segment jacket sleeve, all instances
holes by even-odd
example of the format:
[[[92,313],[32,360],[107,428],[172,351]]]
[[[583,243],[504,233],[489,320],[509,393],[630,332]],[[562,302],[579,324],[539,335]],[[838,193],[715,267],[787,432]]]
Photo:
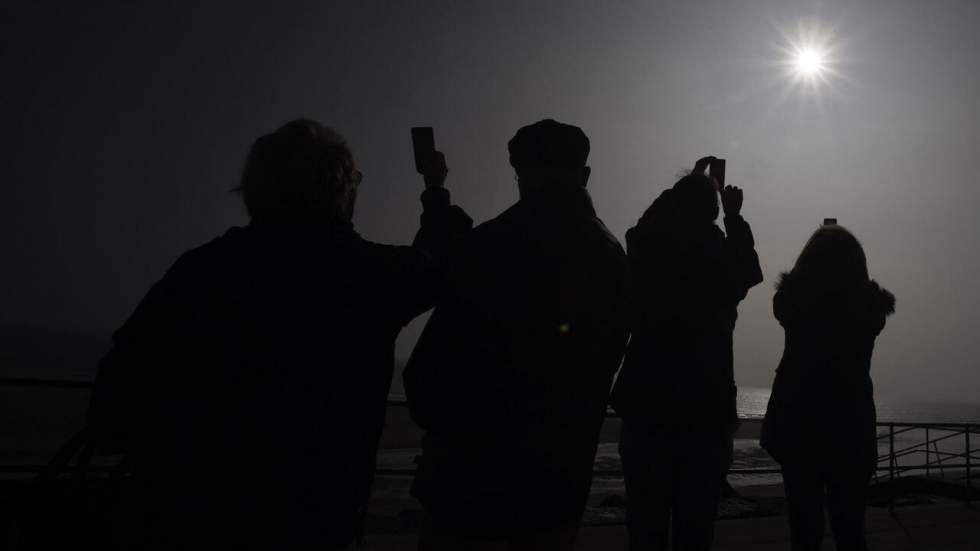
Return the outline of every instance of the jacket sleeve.
[[[728,290],[731,294],[728,298],[737,302],[745,298],[749,289],[763,281],[763,275],[758,256],[754,248],[754,239],[750,226],[741,215],[725,216],[724,221],[726,229],[725,249],[724,253],[728,274]]]
[[[129,318],[113,335],[113,345],[100,364],[91,395],[87,417],[89,427],[102,453],[126,453],[131,451],[136,436],[142,431],[146,431],[154,413],[154,406],[162,392],[161,378],[165,375],[167,354],[179,332],[191,321],[181,304],[187,304],[188,289],[183,276],[188,262],[185,254],[150,290]]]
[[[485,266],[477,260],[483,258],[474,232],[470,232],[472,223],[468,216],[464,218],[450,212],[441,211],[450,218],[437,222],[449,225],[449,231],[443,231],[442,235],[450,235],[451,242],[442,241],[443,256],[435,261],[432,277],[439,287],[431,294],[435,307],[422,332],[403,371],[403,383],[412,419],[420,428],[429,429],[434,422],[445,417],[453,398],[453,374],[458,373],[458,360],[473,355],[471,339],[475,330],[473,326],[473,305],[464,301],[464,290],[486,274]],[[420,230],[420,237],[430,238],[424,232]]]
[[[467,305],[462,298],[465,293],[462,289],[469,285],[482,271],[471,266],[475,248],[471,238],[465,241],[447,262],[444,288],[439,291],[436,306],[416,344],[403,373],[403,381],[411,416],[414,422],[425,430],[431,428],[434,422],[445,418],[453,400],[454,375],[459,372],[458,362],[474,353],[471,339],[474,333],[472,305]]]
[[[434,420],[439,417],[446,404],[446,394],[448,390],[446,373],[443,367],[453,355],[447,349],[455,345],[453,314],[442,306],[436,308],[426,325],[403,372],[403,381],[411,418],[420,427],[426,430],[431,428]]]
[[[678,303],[679,293],[665,294],[661,292],[666,282],[671,279],[671,275],[676,268],[668,259],[669,254],[665,253],[675,241],[670,230],[676,224],[675,205],[675,198],[671,189],[667,189],[660,194],[647,209],[634,227],[626,231],[626,253],[628,261],[630,300],[627,311],[629,324],[634,331],[639,328],[657,324],[660,319],[671,319],[681,307]]]
[[[414,239],[412,259],[405,263],[397,285],[398,292],[404,299],[401,311],[403,325],[433,307],[436,299],[445,286],[450,260],[464,238],[472,228],[473,224],[472,220],[461,207],[451,204],[449,191],[444,188],[429,188],[423,192],[421,199],[423,206],[419,229]]]
[[[413,242],[413,246],[428,252],[436,258],[444,259],[448,254],[472,228],[474,222],[461,207],[451,204],[449,191],[444,188],[439,187],[426,189],[421,196],[423,211],[420,221],[420,228]]]
[[[641,249],[642,235],[638,225],[626,231],[626,239],[628,266],[629,289],[631,300],[628,301],[626,312],[629,327],[635,329],[641,327],[644,322],[644,307],[649,300],[647,286],[648,282],[644,279],[650,271],[645,269],[644,257],[636,251]]]

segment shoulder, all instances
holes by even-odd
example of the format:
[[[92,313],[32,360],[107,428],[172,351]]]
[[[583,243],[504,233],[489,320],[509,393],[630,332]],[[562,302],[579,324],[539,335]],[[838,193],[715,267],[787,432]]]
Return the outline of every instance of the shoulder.
[[[590,229],[597,247],[610,256],[616,258],[618,258],[625,262],[626,256],[625,250],[619,240],[615,237],[602,220],[595,216],[590,216],[586,223]]]
[[[781,292],[784,296],[793,292],[794,285],[791,274],[788,272],[782,272],[778,278],[775,286],[778,296]]]
[[[455,255],[457,259],[474,256],[478,257],[496,250],[511,250],[515,244],[521,241],[528,235],[526,218],[520,203],[516,203],[495,217],[477,225],[465,235]]]
[[[790,272],[782,272],[778,278],[775,287],[776,291],[773,300],[773,312],[778,321],[785,326],[798,311],[796,305],[799,300],[797,286]]]
[[[361,239],[357,246],[360,250],[360,255],[365,262],[382,271],[401,273],[399,272],[421,270],[431,262],[431,255],[422,249],[410,246],[383,244]]]
[[[868,281],[857,286],[816,285],[811,282],[801,282],[791,273],[783,273],[778,280],[773,305],[775,315],[783,323],[802,316],[823,323],[833,322],[835,326],[846,327],[853,331],[870,331],[877,334],[885,325],[885,319],[895,311],[895,298],[892,293],[884,289],[875,281]]]
[[[237,226],[228,229],[225,233],[212,239],[208,242],[188,250],[179,256],[167,272],[164,278],[182,277],[204,271],[209,271],[216,265],[220,265],[224,263],[229,255],[234,254],[250,236],[247,228]]]
[[[526,206],[519,202],[508,208],[495,217],[480,224],[474,227],[466,239],[471,240],[483,240],[492,239],[513,233],[518,230],[524,224],[526,216]]]

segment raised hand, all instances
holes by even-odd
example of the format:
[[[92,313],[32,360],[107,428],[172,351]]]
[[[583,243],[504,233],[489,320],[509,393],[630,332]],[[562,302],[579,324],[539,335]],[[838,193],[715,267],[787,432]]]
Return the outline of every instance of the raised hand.
[[[743,192],[740,188],[733,186],[725,186],[720,192],[722,205],[725,216],[734,216],[739,215],[743,204]]]
[[[703,175],[711,163],[717,158],[713,156],[708,156],[698,159],[696,162],[692,173],[695,174]]]
[[[426,159],[422,174],[423,174],[426,188],[443,187],[448,174],[448,168],[446,164],[445,155],[439,151],[435,151]]]

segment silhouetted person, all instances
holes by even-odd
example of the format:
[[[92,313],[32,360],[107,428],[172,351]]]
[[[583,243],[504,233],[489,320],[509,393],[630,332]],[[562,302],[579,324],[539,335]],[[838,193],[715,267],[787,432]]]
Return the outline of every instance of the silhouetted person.
[[[886,317],[894,312],[895,297],[869,278],[865,254],[855,236],[836,224],[821,227],[808,241],[791,272],[782,274],[773,301],[774,314],[785,330],[785,351],[777,370],[763,426],[761,444],[782,466],[794,551],[821,549],[826,503],[837,550],[865,550],[864,519],[867,486],[877,462],[876,418],[870,364],[875,341],[885,324]]]
[[[589,493],[595,452],[612,378],[621,360],[627,336],[626,306],[627,266],[624,251],[596,215],[587,189],[589,138],[577,127],[546,120],[521,128],[507,146],[516,173],[521,200],[497,217],[473,229],[455,257],[448,284],[404,372],[405,385],[414,420],[426,431],[413,493],[424,505],[432,521],[421,534],[420,549],[521,548],[570,549]]]
[[[737,426],[736,393],[733,372],[732,336],[737,316],[737,304],[763,279],[751,231],[741,214],[742,190],[729,186],[721,191],[727,236],[713,223],[718,215],[718,191],[716,181],[704,175],[707,158],[697,162],[695,170],[660,195],[627,235],[627,246],[633,281],[632,335],[623,368],[612,394],[612,405],[624,418],[620,446],[628,498],[627,519],[631,550],[666,549],[672,532],[673,549],[695,550],[710,549],[717,506],[732,457],[732,437]]]
[[[350,221],[361,174],[343,137],[316,122],[297,119],[252,144],[239,189],[252,221],[182,255],[115,334],[113,347],[100,366],[88,417],[104,451],[129,453],[135,462],[133,494],[122,503],[131,533],[118,535],[121,546],[175,548],[341,548],[353,540],[358,519],[366,501],[392,373],[394,340],[404,324],[433,305],[443,251],[472,224],[463,211],[449,205],[448,192],[440,186],[446,172],[441,155],[429,160],[422,224],[414,247],[383,246],[361,239]]]

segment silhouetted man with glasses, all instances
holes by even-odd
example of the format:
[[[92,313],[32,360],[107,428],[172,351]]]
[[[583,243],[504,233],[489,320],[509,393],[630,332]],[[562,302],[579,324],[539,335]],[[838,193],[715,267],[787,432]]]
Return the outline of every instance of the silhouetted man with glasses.
[[[369,243],[356,233],[351,223],[360,176],[344,138],[318,122],[297,119],[252,144],[239,189],[252,222],[182,255],[114,336],[114,346],[101,365],[91,403],[90,422],[104,451],[129,453],[134,461],[133,494],[122,502],[129,520],[118,523],[132,532],[118,534],[120,545],[143,548],[344,548],[352,542],[367,496],[393,368],[394,341],[402,326],[432,305],[445,252],[472,224],[464,212],[450,205],[448,192],[441,186],[447,172],[440,153],[428,161],[422,225],[413,248]]]

